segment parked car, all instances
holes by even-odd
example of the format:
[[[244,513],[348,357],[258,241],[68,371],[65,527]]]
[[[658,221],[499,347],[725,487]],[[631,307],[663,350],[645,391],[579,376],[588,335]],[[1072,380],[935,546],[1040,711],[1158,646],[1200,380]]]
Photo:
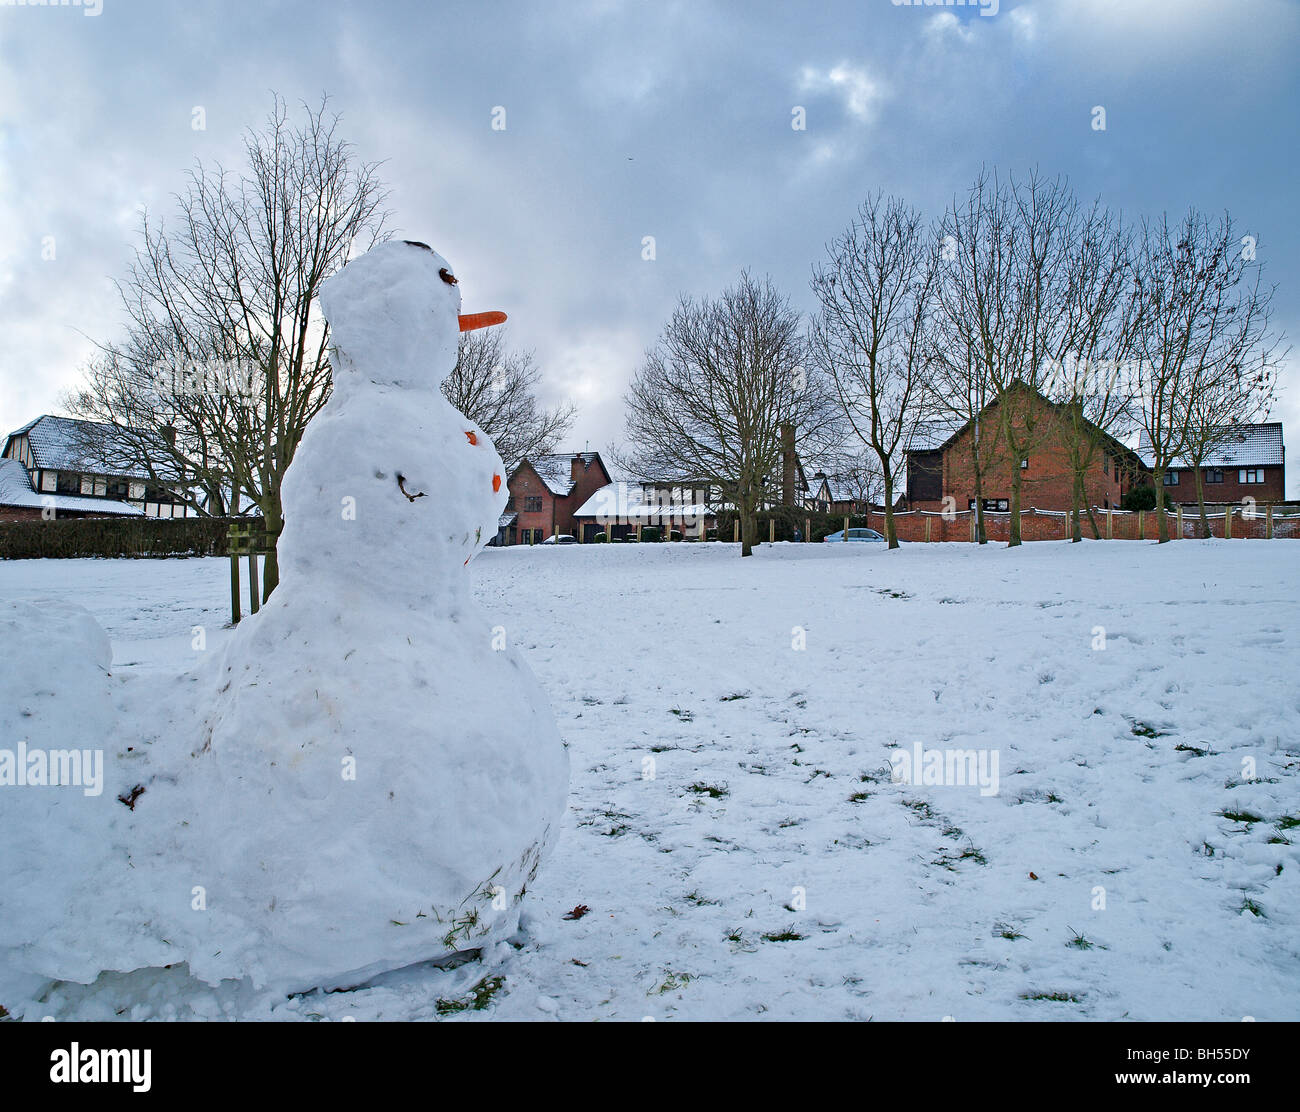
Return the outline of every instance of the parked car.
[[[571,535],[561,534],[555,534],[542,541],[543,545],[566,545],[579,543],[575,537]]]
[[[848,530],[847,542],[884,542],[886,537],[871,528],[852,528]],[[842,530],[824,537],[824,543],[843,543],[845,539],[844,531]]]

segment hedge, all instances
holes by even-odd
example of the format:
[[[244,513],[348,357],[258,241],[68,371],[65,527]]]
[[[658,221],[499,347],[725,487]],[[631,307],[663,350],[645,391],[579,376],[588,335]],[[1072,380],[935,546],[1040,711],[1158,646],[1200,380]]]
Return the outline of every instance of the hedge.
[[[0,559],[83,558],[154,558],[188,556],[228,556],[227,531],[232,522],[261,526],[262,518],[235,519],[202,517],[163,519],[139,517],[121,518],[96,518],[9,522],[0,523]]]
[[[770,510],[759,511],[756,516],[758,524],[755,542],[767,542],[770,534],[769,522],[774,519],[776,523],[775,535],[778,541],[793,541],[796,528],[802,540],[821,541],[827,536],[840,531],[844,526],[844,516],[811,511],[796,507],[777,507]],[[716,535],[711,531],[710,539],[731,541],[734,534],[734,524],[737,514],[735,510],[721,510],[717,515]],[[864,514],[850,515],[850,528],[870,527],[868,517]],[[810,524],[811,536],[803,535]]]

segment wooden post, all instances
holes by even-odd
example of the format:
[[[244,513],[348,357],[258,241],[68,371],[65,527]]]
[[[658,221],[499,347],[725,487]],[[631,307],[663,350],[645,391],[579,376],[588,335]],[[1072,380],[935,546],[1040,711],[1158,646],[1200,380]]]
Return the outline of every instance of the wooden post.
[[[1225,539],[1231,539],[1232,533],[1232,522],[1233,510],[1231,506],[1225,506]]]
[[[847,543],[848,540],[848,535],[850,518],[846,515],[843,520],[843,531],[842,540]]]
[[[803,540],[806,543],[810,542],[811,526],[811,522],[810,518],[805,518],[805,528]]]
[[[775,543],[775,518],[774,516],[769,519],[769,543]]]
[[[977,539],[977,527],[976,514],[974,510],[971,511],[970,526],[970,539],[971,543],[976,543]]]
[[[250,539],[247,551],[247,558],[249,579],[250,613],[257,614],[260,606],[257,557],[255,548]]]
[[[241,618],[238,552],[234,539],[234,528],[233,525],[228,533],[228,544],[230,559],[231,598],[232,625],[237,625]]]
[[[638,520],[636,527],[636,533],[637,541],[640,542],[642,541],[642,533],[643,523]]]
[[[1140,510],[1138,512],[1137,525],[1137,540],[1144,540],[1144,511]]]
[[[925,528],[925,536],[924,538],[926,542],[930,542],[931,538],[931,518],[928,514],[924,516]]]
[[[1106,516],[1106,536],[1108,540],[1113,539],[1113,507],[1107,505]]]
[[[1266,539],[1273,539],[1273,505],[1270,503],[1266,508]]]
[[[740,543],[740,521],[738,515],[733,522],[733,543]]]
[[[1183,539],[1183,507],[1181,503],[1176,507],[1177,519],[1177,539]]]

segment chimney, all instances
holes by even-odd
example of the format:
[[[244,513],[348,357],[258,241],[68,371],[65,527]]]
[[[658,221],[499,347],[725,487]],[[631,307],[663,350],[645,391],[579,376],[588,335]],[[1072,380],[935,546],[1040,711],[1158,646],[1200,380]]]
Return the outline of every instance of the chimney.
[[[795,431],[793,425],[788,423],[781,426],[782,461],[782,504],[786,506],[793,506],[795,501],[796,462],[795,443]]]
[[[576,482],[581,478],[586,466],[583,459],[582,455],[575,453],[571,460],[571,480]]]

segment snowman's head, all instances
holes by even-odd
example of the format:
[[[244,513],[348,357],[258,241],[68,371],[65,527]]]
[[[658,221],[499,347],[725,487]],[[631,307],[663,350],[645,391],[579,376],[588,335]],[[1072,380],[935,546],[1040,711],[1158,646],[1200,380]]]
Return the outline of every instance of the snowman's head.
[[[352,261],[321,285],[320,302],[331,329],[336,352],[335,387],[347,390],[360,382],[348,379],[350,374],[359,375],[359,380],[408,387],[437,389],[456,363],[459,333],[505,321],[505,314],[497,312],[462,316],[459,284],[449,263],[425,244],[409,241],[391,241],[378,246]]]

